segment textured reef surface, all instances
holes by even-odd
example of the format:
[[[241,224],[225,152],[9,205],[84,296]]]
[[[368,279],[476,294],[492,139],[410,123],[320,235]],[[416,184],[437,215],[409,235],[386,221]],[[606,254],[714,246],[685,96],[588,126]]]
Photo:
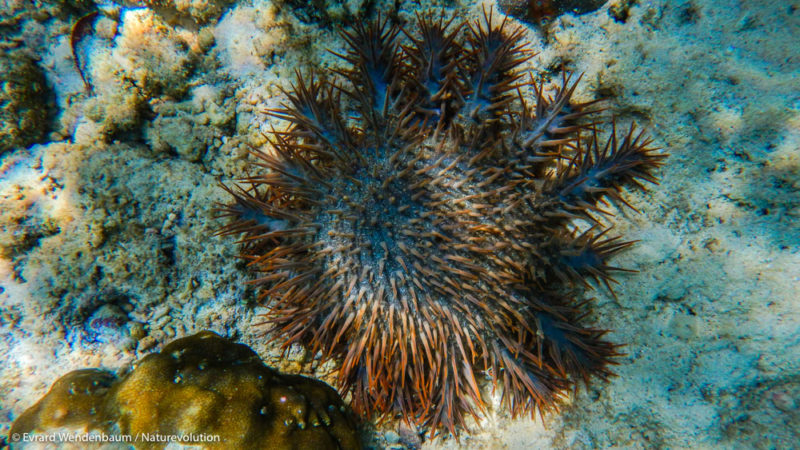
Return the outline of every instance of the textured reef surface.
[[[2,89],[0,93],[0,137],[0,154],[17,147],[23,147],[42,140],[48,126],[48,100],[49,92],[44,75],[41,70],[30,57],[12,54],[0,54],[0,85]]]
[[[325,150],[313,133],[302,137],[287,132],[310,125],[275,116],[293,109],[301,81],[327,105],[337,98],[362,192],[343,175],[342,163],[317,161],[324,168],[318,204],[296,208],[296,215],[341,235],[318,234],[301,239],[353,246],[359,238],[358,254],[337,253],[342,265],[371,267],[375,282],[383,243],[406,263],[411,249],[431,259],[419,264],[433,274],[408,277],[398,260],[387,256],[384,266],[384,308],[394,299],[393,278],[401,304],[391,319],[397,323],[409,281],[422,308],[454,296],[463,304],[470,289],[499,284],[487,275],[519,276],[511,266],[504,273],[494,256],[524,254],[513,247],[473,258],[485,272],[479,282],[439,267],[469,272],[458,257],[472,258],[467,247],[441,250],[439,237],[415,238],[399,232],[438,232],[461,244],[474,235],[485,240],[467,245],[501,245],[515,231],[475,230],[475,213],[488,225],[501,225],[485,212],[515,189],[463,200],[464,216],[409,223],[425,211],[413,208],[414,193],[437,214],[446,206],[424,195],[485,195],[507,183],[511,173],[478,187],[497,155],[475,161],[477,169],[460,187],[448,177],[467,177],[469,160],[415,173],[459,148],[468,152],[471,135],[511,159],[521,138],[512,133],[529,116],[536,117],[540,91],[543,105],[569,94],[569,108],[559,115],[604,110],[567,120],[564,129],[543,141],[572,140],[559,146],[533,146],[543,170],[526,189],[536,195],[508,215],[524,221],[545,192],[577,169],[577,133],[581,149],[594,158],[594,128],[600,153],[613,133],[619,150],[634,121],[670,158],[654,172],[660,184],[645,191],[622,182],[622,202],[588,203],[609,212],[568,208],[567,214],[589,214],[602,223],[590,235],[612,228],[595,243],[620,235],[615,243],[638,242],[602,259],[604,265],[637,271],[600,270],[617,281],[611,290],[579,269],[577,277],[568,270],[599,262],[585,255],[562,254],[594,224],[589,218],[546,218],[557,223],[545,230],[534,227],[546,240],[524,236],[517,243],[555,251],[524,263],[540,270],[526,277],[549,285],[518,292],[517,283],[499,286],[509,305],[547,292],[569,323],[581,315],[576,331],[551,326],[562,321],[534,321],[527,338],[526,371],[482,370],[495,350],[488,339],[519,322],[519,315],[487,334],[474,334],[465,315],[450,308],[459,327],[417,323],[417,361],[436,359],[434,337],[459,332],[482,398],[472,400],[467,369],[434,364],[442,371],[458,372],[462,385],[447,384],[478,413],[453,403],[457,441],[446,425],[431,439],[432,428],[402,421],[402,406],[391,406],[382,379],[364,398],[384,421],[364,421],[360,437],[373,449],[511,448],[793,448],[800,441],[800,10],[795,3],[763,0],[5,0],[0,8],[0,447],[8,443],[11,424],[46,393],[60,376],[89,366],[117,374],[178,338],[209,330],[251,347],[269,367],[340,385],[342,367],[350,367],[346,405],[369,382],[355,368],[362,360],[341,364],[351,350],[375,367],[415,368],[370,356],[343,343],[365,336],[356,332],[329,345],[331,356],[301,344],[282,345],[292,338],[264,316],[302,319],[294,313],[270,315],[275,280],[254,287],[253,279],[274,275],[243,259],[235,237],[214,235],[227,221],[218,219],[218,204],[230,206],[231,196],[219,184],[237,192],[236,179],[262,177],[268,171],[253,164],[283,162],[273,147],[315,146],[300,153]],[[400,130],[387,148],[394,150],[411,135],[423,158],[412,164],[412,148],[398,154],[396,165],[378,155],[369,101],[359,100],[363,88],[383,74],[361,77],[353,42],[360,42],[358,27],[369,33],[379,11],[387,31],[394,27],[404,70],[395,86],[373,84],[388,94],[387,111],[412,104],[407,132]],[[527,86],[470,99],[474,36],[469,27],[490,32],[482,11],[493,11],[492,28],[505,21],[504,34],[517,34],[528,50],[510,73],[531,73],[513,83]],[[456,71],[441,96],[419,84],[424,65],[408,58],[426,51],[418,16],[437,26],[441,10],[448,16]],[[549,380],[560,413],[531,416],[521,411],[537,409],[525,386],[519,397],[501,389],[503,379],[536,373]],[[589,360],[588,383],[562,359],[564,373],[552,355],[577,334],[619,354]],[[356,153],[377,164],[377,176],[415,168],[386,187],[398,194],[380,201],[366,195],[373,182]],[[431,423],[439,405],[431,398],[414,397],[430,388],[402,385],[411,394],[407,411],[429,404]],[[492,119],[492,102],[486,99],[505,92],[510,102],[496,105],[511,114]],[[385,218],[405,218],[402,229],[382,229]],[[314,267],[334,267],[333,254],[318,255]],[[349,218],[365,207],[357,235]],[[329,195],[354,195],[333,208]],[[481,303],[464,306],[485,321]],[[552,313],[529,308],[518,314],[532,317]],[[337,223],[321,206],[342,210]],[[610,330],[593,338],[580,331]],[[463,229],[442,229],[451,219]],[[618,376],[605,378],[598,370],[612,370]],[[457,341],[447,356],[463,352]]]
[[[272,450],[297,449],[359,449],[361,444],[349,411],[334,390],[322,382],[301,376],[281,374],[263,364],[256,353],[246,346],[229,341],[212,332],[206,331],[168,343],[160,353],[151,354],[136,363],[133,370],[119,377],[101,369],[84,369],[71,372],[58,379],[47,394],[14,422],[9,434],[65,432],[100,432],[122,439],[146,434],[177,437],[192,437],[195,441],[179,442],[185,445],[199,445],[205,448],[246,448]],[[141,441],[135,444],[136,448],[164,448],[164,443]]]
[[[405,419],[433,429],[444,427],[451,433],[465,426],[464,413],[475,415],[486,409],[482,372],[502,382],[504,404],[514,414],[552,410],[566,391],[593,375],[608,378],[610,359],[618,354],[615,345],[601,338],[605,332],[580,323],[589,307],[569,294],[589,279],[609,287],[614,268],[608,258],[630,245],[602,224],[608,203],[624,205],[623,188],[644,189],[643,182],[655,183],[653,172],[663,157],[634,126],[601,142],[595,127],[600,124],[595,104],[570,101],[577,83],[566,76],[552,96],[546,96],[532,74],[519,69],[532,55],[520,29],[486,11],[478,22],[466,23],[434,13],[418,15],[414,27],[402,28],[380,19],[345,32],[347,68],[300,77],[287,93],[288,103],[267,113],[290,123],[287,131],[272,132],[268,149],[256,152],[252,175],[230,191],[236,201],[221,212],[234,220],[221,233],[243,235],[243,252],[249,266],[262,273],[255,283],[265,286],[259,297],[268,301],[267,323],[284,338],[284,348],[299,342],[328,357],[340,358],[339,386],[353,393],[353,407],[364,414],[401,412]],[[589,224],[578,230],[578,220]]]

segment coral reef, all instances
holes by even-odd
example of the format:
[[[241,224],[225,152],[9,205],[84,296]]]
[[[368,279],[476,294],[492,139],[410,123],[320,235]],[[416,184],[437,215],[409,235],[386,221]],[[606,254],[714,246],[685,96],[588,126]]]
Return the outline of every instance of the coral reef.
[[[194,162],[201,160],[208,149],[219,148],[222,144],[222,139],[226,140],[231,133],[235,116],[234,107],[231,97],[206,84],[194,88],[192,98],[182,102],[164,102],[152,106],[157,116],[145,130],[145,135],[151,149],[159,153],[173,151],[186,160]]]
[[[171,342],[159,353],[149,355],[136,364],[134,370],[119,378],[107,371],[91,369],[73,371],[56,381],[46,396],[22,414],[14,423],[10,433],[42,433],[58,429],[97,431],[116,436],[133,436],[143,433],[177,436],[195,435],[218,436],[218,441],[199,442],[206,448],[257,448],[273,450],[310,448],[329,449],[359,449],[360,441],[346,407],[333,389],[321,382],[300,376],[281,374],[266,366],[249,347],[231,342],[214,333],[207,331]],[[164,444],[139,442],[137,448],[161,448]]]
[[[3,52],[27,55],[40,68],[57,100],[50,127],[40,145],[17,146],[0,157],[0,448],[6,446],[12,421],[44,395],[58,377],[74,369],[99,367],[116,372],[173,339],[208,328],[224,336],[241,336],[269,365],[283,372],[313,374],[334,385],[338,357],[319,365],[318,356],[295,344],[281,356],[281,339],[258,339],[264,329],[254,326],[270,304],[255,305],[254,287],[231,239],[210,236],[221,223],[213,218],[214,201],[228,201],[215,181],[261,173],[247,162],[249,145],[262,149],[271,127],[284,130],[281,121],[264,120],[263,109],[278,107],[297,67],[342,68],[344,64],[325,49],[347,50],[336,30],[380,11],[415,32],[414,13],[444,7],[461,21],[481,14],[474,2],[443,0],[366,0],[361,15],[336,14],[340,1],[306,3],[305,11],[292,10],[287,0],[234,1],[219,19],[193,29],[174,24],[154,8],[115,8],[111,1],[5,0],[0,11],[0,44]],[[564,13],[543,26],[527,23],[521,14],[508,19],[522,26],[536,55],[524,65],[551,93],[562,68],[583,76],[570,100],[577,103],[605,97],[603,119],[613,114],[621,124],[636,119],[672,156],[659,171],[660,188],[624,196],[641,214],[611,207],[604,221],[616,234],[638,242],[609,261],[640,273],[616,275],[615,299],[604,288],[565,294],[578,301],[594,297],[585,325],[612,330],[604,339],[624,344],[610,383],[595,379],[558,414],[512,419],[510,411],[498,406],[501,390],[486,395],[489,411],[476,427],[468,416],[469,431],[454,439],[425,439],[418,428],[392,418],[370,430],[374,448],[641,448],[793,447],[800,429],[800,282],[800,104],[798,100],[800,9],[788,2],[724,0],[611,0],[591,14]],[[93,90],[88,93],[75,69],[69,38],[73,25],[89,8],[100,8],[92,31],[77,42],[79,61]],[[169,47],[188,64],[177,70],[157,53]],[[488,389],[498,373],[476,374],[479,387]],[[352,100],[344,95],[345,113],[352,115]],[[347,117],[348,127],[362,122]],[[521,91],[533,102],[529,87]]]
[[[516,17],[533,24],[544,25],[561,15],[566,13],[583,14],[594,11],[601,7],[605,2],[605,0],[499,0],[498,5],[504,13]]]
[[[46,395],[38,402],[22,414],[14,423],[11,429],[11,433],[32,433],[61,428],[70,428],[90,430],[104,430],[106,419],[106,397],[110,388],[116,380],[116,376],[109,372],[98,369],[83,369],[70,372],[57,380]]]
[[[102,57],[80,58],[81,77],[91,95],[84,101],[74,106],[70,104],[64,105],[68,112],[61,121],[75,120],[74,115],[81,115],[90,120],[67,125],[78,128],[74,133],[77,142],[93,143],[99,136],[103,140],[120,137],[132,133],[139,133],[141,126],[146,119],[153,116],[149,108],[171,101],[182,100],[190,89],[190,79],[197,69],[205,69],[203,55],[209,44],[201,40],[198,34],[182,33],[153,11],[145,8],[122,10],[118,23],[104,17],[99,17],[94,24],[94,39],[84,38],[101,52]],[[77,57],[81,52],[73,52]]]
[[[117,0],[123,4],[130,5],[147,6],[163,17],[168,23],[192,28],[214,22],[219,19],[233,0]]]
[[[264,323],[284,339],[284,348],[300,342],[325,359],[339,358],[339,388],[352,392],[354,409],[365,414],[401,413],[408,421],[458,435],[468,415],[480,416],[489,406],[481,373],[502,384],[504,405],[514,414],[556,409],[565,393],[594,376],[607,379],[618,347],[603,338],[605,331],[582,324],[590,305],[578,300],[580,289],[599,283],[609,288],[615,268],[608,260],[629,245],[602,223],[613,205],[624,207],[623,188],[642,190],[664,158],[634,126],[619,134],[614,125],[607,141],[598,137],[599,117],[594,102],[580,103],[571,100],[578,81],[566,75],[551,96],[524,68],[531,57],[522,30],[484,11],[483,19],[471,24],[428,13],[417,16],[416,31],[380,19],[343,33],[349,49],[340,56],[349,67],[331,72],[304,74],[285,94],[289,102],[267,113],[290,124],[286,131],[273,131],[268,149],[254,151],[253,174],[228,190],[235,202],[220,206],[220,215],[232,219],[219,233],[242,235],[242,254],[261,275],[253,282],[263,287],[259,298],[271,307]]]
[[[102,69],[109,70],[113,68],[111,75],[120,77],[119,72],[123,71],[124,77],[149,96],[158,96],[164,94],[179,97],[185,90],[186,79],[191,73],[193,61],[187,45],[176,36],[177,32],[162,21],[158,16],[147,10],[127,10],[115,41],[114,54],[108,63],[116,66]]]
[[[36,21],[43,22],[54,18],[67,20],[85,14],[95,6],[95,2],[91,0],[5,0],[0,11],[0,36],[5,37],[9,35],[13,36],[15,32],[24,25],[26,21],[32,19]]]
[[[48,116],[50,92],[42,71],[32,59],[19,53],[1,53],[0,58],[0,122],[0,154],[17,147],[24,147],[32,143],[42,140],[49,127],[49,120]]]
[[[350,0],[340,1],[318,0],[307,1],[297,0],[276,0],[275,4],[280,8],[291,10],[294,15],[304,22],[309,23],[317,22],[330,25],[337,22],[346,23],[361,15],[365,12],[367,6],[373,6],[371,0]]]

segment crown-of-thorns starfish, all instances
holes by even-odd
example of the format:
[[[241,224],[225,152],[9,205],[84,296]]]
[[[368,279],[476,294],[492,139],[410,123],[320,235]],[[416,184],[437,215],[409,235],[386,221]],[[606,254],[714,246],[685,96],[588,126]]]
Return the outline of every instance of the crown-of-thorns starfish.
[[[340,389],[351,392],[353,409],[368,414],[398,413],[411,422],[457,435],[468,414],[478,416],[487,409],[480,373],[493,373],[493,381],[502,383],[504,404],[514,414],[554,409],[566,392],[592,375],[607,379],[619,346],[604,340],[605,331],[582,325],[589,304],[575,300],[575,291],[593,281],[608,286],[616,270],[607,260],[628,245],[601,223],[609,203],[626,205],[623,188],[644,189],[643,182],[657,183],[653,173],[664,158],[634,126],[601,142],[597,133],[598,109],[571,101],[578,81],[564,74],[561,86],[550,95],[521,68],[530,57],[523,30],[486,12],[477,23],[463,23],[430,14],[417,16],[415,31],[379,19],[369,24],[357,23],[342,35],[349,49],[339,55],[348,67],[321,74],[301,75],[286,93],[287,103],[266,113],[289,123],[288,130],[271,132],[269,149],[253,151],[255,174],[226,189],[234,203],[220,207],[221,215],[233,219],[220,233],[242,235],[242,253],[259,276],[260,298],[270,306],[265,322],[286,347],[301,342],[324,359],[337,358]],[[591,224],[579,233],[575,220]]]

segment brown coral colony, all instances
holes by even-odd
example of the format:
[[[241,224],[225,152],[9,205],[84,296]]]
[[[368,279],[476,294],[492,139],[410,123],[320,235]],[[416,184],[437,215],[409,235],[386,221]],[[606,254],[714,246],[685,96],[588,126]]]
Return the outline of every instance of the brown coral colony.
[[[298,77],[283,106],[267,113],[290,124],[286,131],[272,131],[269,149],[253,152],[257,173],[226,189],[236,201],[220,209],[232,221],[220,232],[242,236],[243,255],[261,276],[253,282],[262,287],[260,297],[270,308],[266,321],[287,347],[296,342],[337,361],[340,389],[351,392],[353,409],[368,415],[398,413],[414,423],[455,434],[465,426],[465,416],[486,413],[488,394],[482,389],[485,373],[503,386],[503,401],[512,414],[553,410],[567,391],[591,376],[607,378],[618,347],[602,338],[606,332],[581,324],[590,306],[573,298],[589,279],[608,286],[616,270],[607,259],[631,244],[611,235],[602,221],[609,203],[626,205],[622,188],[644,189],[664,156],[633,128],[599,142],[597,109],[570,101],[578,81],[564,75],[561,87],[550,95],[522,68],[531,56],[522,30],[485,12],[477,23],[463,23],[431,14],[417,16],[415,31],[379,19],[342,33],[349,49],[341,56],[348,68]]]

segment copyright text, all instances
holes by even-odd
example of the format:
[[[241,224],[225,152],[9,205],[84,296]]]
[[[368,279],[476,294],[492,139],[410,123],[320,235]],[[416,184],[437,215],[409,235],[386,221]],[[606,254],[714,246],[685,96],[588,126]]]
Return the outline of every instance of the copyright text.
[[[209,434],[197,434],[193,433],[183,434],[139,433],[134,435],[118,434],[57,432],[59,433],[15,433],[10,436],[12,442],[61,443],[130,443],[134,442],[159,443],[193,443],[220,442],[220,436]]]

